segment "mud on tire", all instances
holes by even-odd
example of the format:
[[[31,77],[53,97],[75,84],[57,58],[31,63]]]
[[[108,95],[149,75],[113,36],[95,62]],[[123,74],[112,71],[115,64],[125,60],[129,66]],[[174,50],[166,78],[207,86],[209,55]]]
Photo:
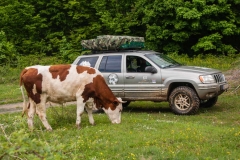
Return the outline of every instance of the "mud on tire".
[[[200,101],[196,93],[192,88],[185,86],[182,86],[175,88],[171,93],[169,97],[169,104],[171,109],[175,114],[182,115],[190,115],[194,114],[198,111],[200,103]]]

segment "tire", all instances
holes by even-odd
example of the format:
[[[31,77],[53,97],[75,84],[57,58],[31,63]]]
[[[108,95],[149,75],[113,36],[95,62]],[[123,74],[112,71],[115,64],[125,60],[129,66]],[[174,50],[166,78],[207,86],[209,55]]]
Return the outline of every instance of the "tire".
[[[192,88],[185,86],[181,86],[176,88],[171,92],[171,93],[169,97],[169,102],[171,110],[176,114],[181,115],[191,115],[196,114],[197,110],[198,111],[200,103],[200,101],[196,93]]]
[[[207,108],[213,107],[216,103],[218,99],[218,96],[211,98],[207,100],[202,100],[200,103],[200,107]]]
[[[123,108],[129,107],[127,106],[132,102],[130,101],[125,102],[127,103],[122,103]]]

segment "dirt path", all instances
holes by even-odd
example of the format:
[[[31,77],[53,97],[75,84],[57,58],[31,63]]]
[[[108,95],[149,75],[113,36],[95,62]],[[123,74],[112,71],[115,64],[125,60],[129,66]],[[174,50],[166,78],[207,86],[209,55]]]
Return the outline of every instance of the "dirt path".
[[[6,113],[17,112],[23,111],[22,110],[22,103],[23,105],[22,101],[21,103],[8,104],[0,105],[0,114]]]
[[[20,103],[8,104],[0,105],[0,114],[9,113],[17,112],[21,112],[22,110],[23,103],[21,101]],[[61,104],[57,104],[53,103],[50,104],[50,103],[45,104],[48,106],[46,107],[52,107],[52,106],[54,107],[61,106]],[[63,105],[73,105],[77,103],[75,102],[67,102],[67,103]]]

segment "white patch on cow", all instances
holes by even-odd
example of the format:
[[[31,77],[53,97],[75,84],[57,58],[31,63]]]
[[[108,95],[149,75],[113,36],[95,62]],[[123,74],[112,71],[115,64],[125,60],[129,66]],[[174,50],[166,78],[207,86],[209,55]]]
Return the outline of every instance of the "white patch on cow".
[[[94,99],[92,98],[88,98],[90,99],[86,102],[85,107],[86,111],[87,111],[89,119],[89,123],[93,125],[95,125],[95,122],[93,118],[92,112],[93,110],[97,110],[96,107],[96,105],[94,103]]]
[[[90,62],[86,61],[84,61],[79,64],[82,66],[86,66],[91,67],[91,66]]]
[[[122,99],[120,98],[118,98],[119,102],[120,102],[118,106],[117,106],[115,110],[111,110],[111,108],[105,109],[103,106],[103,109],[108,116],[111,122],[114,123],[118,124],[121,123],[121,113],[123,108],[122,105]],[[123,103],[125,103],[124,101]]]
[[[103,109],[108,116],[110,121],[114,124],[114,123],[118,124],[121,123],[121,112],[119,108],[114,109],[116,110],[112,110],[109,108],[107,109],[103,108]]]
[[[93,78],[97,76],[97,72],[96,74],[89,74],[85,71],[79,75],[76,71],[76,66],[71,66],[69,70],[69,73],[64,81],[60,81],[59,77],[55,78],[57,79],[52,79],[52,77],[51,73],[45,70],[42,71],[43,77],[42,88],[43,92],[49,93],[48,94],[48,100],[53,102],[62,103],[72,101],[76,101],[76,97],[82,96],[81,95],[84,90],[85,86],[85,85],[93,82]]]
[[[32,91],[34,95],[35,94],[37,93],[36,86],[34,83]]]

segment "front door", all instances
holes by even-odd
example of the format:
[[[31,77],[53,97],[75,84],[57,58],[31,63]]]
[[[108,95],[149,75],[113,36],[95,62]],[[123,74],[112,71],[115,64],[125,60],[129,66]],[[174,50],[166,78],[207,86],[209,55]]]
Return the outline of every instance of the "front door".
[[[115,53],[114,55],[109,55],[103,56],[98,67],[98,70],[102,73],[104,77],[106,82],[116,97],[123,97],[124,95],[124,90],[123,71],[123,57],[120,53],[119,55]]]
[[[151,66],[154,64],[145,57],[137,56],[133,55],[129,55],[125,54],[126,58],[124,77],[124,85],[125,83],[124,96],[125,98],[136,99],[136,100],[141,99],[155,100],[161,97],[161,77],[160,70],[157,71],[159,72],[154,74],[150,73],[144,71],[147,66]]]

